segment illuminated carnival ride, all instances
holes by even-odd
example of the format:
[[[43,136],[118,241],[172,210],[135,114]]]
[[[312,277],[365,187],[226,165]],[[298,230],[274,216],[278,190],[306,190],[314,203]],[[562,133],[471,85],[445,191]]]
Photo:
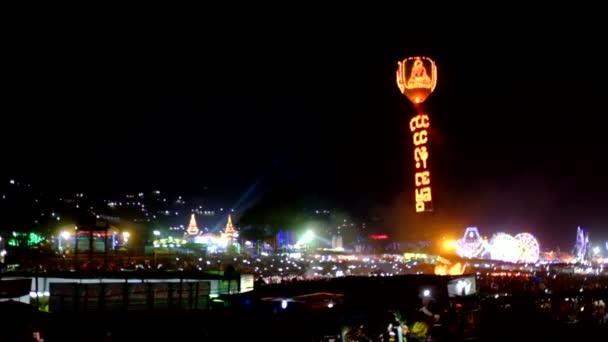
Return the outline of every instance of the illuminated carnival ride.
[[[574,249],[574,254],[577,262],[582,263],[586,262],[589,243],[589,236],[580,226],[577,228],[576,243]],[[607,248],[608,250],[608,243]]]
[[[476,227],[470,227],[465,230],[463,237],[456,242],[456,253],[463,258],[474,258],[487,259],[515,263],[536,263],[540,257],[540,248],[537,240],[531,233],[520,233],[514,236],[509,234],[500,232],[493,235],[489,241],[482,237]]]

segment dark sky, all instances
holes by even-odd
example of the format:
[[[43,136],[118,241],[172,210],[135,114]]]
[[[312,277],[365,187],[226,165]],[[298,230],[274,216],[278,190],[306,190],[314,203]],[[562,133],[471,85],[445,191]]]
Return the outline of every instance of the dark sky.
[[[606,28],[590,17],[529,14],[525,19],[495,10],[481,15],[462,17],[426,10],[417,12],[408,7],[379,9],[353,8],[348,10],[259,8],[217,12],[199,8],[149,16],[126,14],[119,18],[64,20],[33,17],[11,28],[4,45],[2,151],[2,174],[53,187],[90,191],[150,188],[170,189],[196,194],[208,189],[237,197],[258,180],[260,192],[269,184],[285,184],[356,210],[369,210],[386,218],[393,230],[411,232],[411,226],[432,228],[425,231],[458,234],[465,225],[477,225],[488,234],[499,229],[514,233],[526,230],[543,236],[547,242],[569,244],[579,223],[597,236],[608,239],[608,164],[605,134],[607,57],[604,46]],[[413,215],[413,170],[411,136],[406,127],[415,110],[394,83],[398,59],[424,54],[434,59],[438,67],[438,86],[425,104],[433,125],[431,152],[436,211],[429,215]]]

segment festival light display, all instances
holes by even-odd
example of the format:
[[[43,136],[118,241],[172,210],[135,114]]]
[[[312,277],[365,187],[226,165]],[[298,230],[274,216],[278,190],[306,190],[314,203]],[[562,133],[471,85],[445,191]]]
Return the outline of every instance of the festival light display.
[[[224,231],[224,235],[226,239],[228,246],[232,246],[234,241],[235,235],[235,231],[232,223],[231,216],[232,215],[228,215],[227,223]]]
[[[11,237],[8,241],[8,246],[19,247],[33,247],[43,242],[46,239],[38,233],[34,232],[25,233],[21,232],[13,232]]]
[[[489,241],[480,236],[477,228],[473,227],[466,228],[464,237],[457,241],[456,253],[462,257],[467,258],[485,258],[493,260],[517,263],[536,263],[540,257],[540,247],[536,238],[531,233],[520,233],[514,236],[506,233],[495,233]]]
[[[576,242],[574,250],[575,257],[577,262],[582,263],[586,262],[587,253],[589,245],[589,235],[579,226],[577,229],[577,233]]]
[[[426,144],[428,141],[428,132],[429,122],[428,115],[423,114],[419,114],[410,121],[410,128],[413,133],[415,168],[415,208],[416,212],[432,211],[432,196],[430,172],[428,168],[428,163],[429,153]]]
[[[187,240],[170,237],[167,238],[163,238],[154,240],[152,245],[156,248],[169,248],[180,247],[183,245],[187,244]]]
[[[443,264],[439,264],[435,266],[434,271],[435,275],[460,275],[464,274],[464,273],[466,269],[466,265],[462,265],[461,263],[457,263],[453,265]]]
[[[413,136],[415,167],[415,208],[416,212],[433,211],[430,170],[428,166],[429,152],[427,147],[430,123],[428,114],[419,113],[415,117],[411,119],[409,124],[410,130]],[[437,79],[437,69],[435,63],[430,58],[424,57],[410,57],[398,62],[397,79],[397,84],[401,92],[420,110],[419,104],[423,103],[435,88]]]
[[[462,257],[467,258],[474,258],[479,257],[484,250],[485,246],[485,242],[480,235],[477,227],[469,227],[465,229],[463,237],[456,242],[456,253]]]
[[[518,246],[519,256],[517,262],[524,263],[535,263],[539,260],[540,254],[540,247],[538,242],[536,238],[532,234],[528,233],[518,233],[514,238],[517,242]]]
[[[504,233],[497,233],[492,237],[490,241],[488,250],[490,259],[495,260],[499,260],[509,262],[517,262],[520,254],[519,252],[518,243],[512,235]]]

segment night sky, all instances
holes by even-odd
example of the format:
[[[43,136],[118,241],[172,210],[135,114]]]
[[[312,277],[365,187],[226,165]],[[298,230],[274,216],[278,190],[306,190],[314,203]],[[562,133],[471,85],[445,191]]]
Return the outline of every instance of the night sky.
[[[410,20],[414,14],[404,7],[369,12],[362,8],[347,13],[338,11],[292,10],[274,14],[225,11],[221,13],[198,10],[181,19],[158,16],[135,22],[130,17],[91,24],[86,21],[23,25],[13,30],[4,46],[5,59],[3,76],[2,175],[25,178],[45,188],[81,191],[120,191],[159,188],[196,195],[208,191],[237,199],[254,183],[254,195],[277,185],[296,188],[301,192],[332,201],[338,207],[385,217],[389,230],[405,236],[442,233],[457,237],[465,226],[476,225],[487,235],[499,230],[514,233],[530,230],[548,244],[573,245],[577,224],[589,229],[592,239],[608,239],[608,145],[605,128],[607,75],[604,27],[584,18],[576,25],[568,24],[568,17],[544,17],[541,25],[535,17],[500,19],[497,12],[482,19],[450,20],[441,26]],[[416,216],[413,206],[413,150],[407,124],[416,110],[398,90],[394,77],[398,60],[415,55],[431,56],[438,65],[438,86],[424,105],[431,118],[431,167],[434,186],[435,213]],[[420,12],[438,21],[431,11]]]

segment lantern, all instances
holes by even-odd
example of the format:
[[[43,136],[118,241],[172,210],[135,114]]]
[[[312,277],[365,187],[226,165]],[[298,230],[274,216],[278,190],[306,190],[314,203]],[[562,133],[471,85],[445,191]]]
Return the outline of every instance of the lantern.
[[[397,84],[401,92],[414,104],[419,104],[425,101],[428,96],[432,93],[436,85],[437,79],[437,69],[434,61],[426,57],[410,57],[398,62],[397,79]]]
[[[421,108],[418,105],[424,102],[428,96],[432,93],[436,85],[437,79],[437,69],[434,61],[426,57],[410,57],[398,62],[398,69],[396,73],[397,84],[400,90],[417,108],[417,115],[410,120],[410,129],[413,135],[415,167],[416,167],[414,176],[415,186],[415,208],[416,212],[426,212],[433,211],[433,206],[431,186],[431,178],[428,163],[429,153],[426,145],[429,139],[429,117],[427,114],[420,112]]]

